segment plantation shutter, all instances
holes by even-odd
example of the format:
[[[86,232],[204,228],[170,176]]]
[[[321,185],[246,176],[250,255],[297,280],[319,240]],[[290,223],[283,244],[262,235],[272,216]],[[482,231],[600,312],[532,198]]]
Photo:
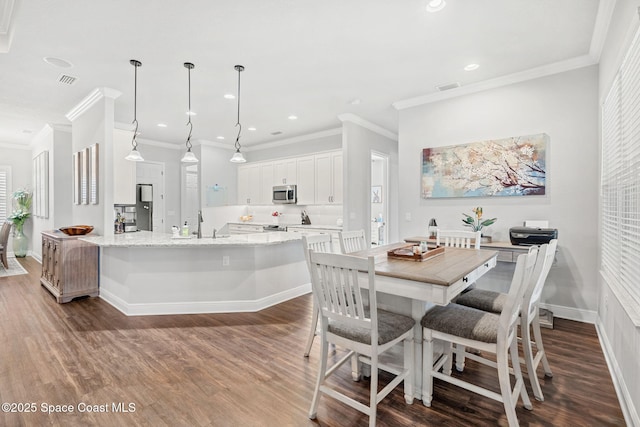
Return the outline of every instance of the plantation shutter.
[[[602,253],[601,266],[603,274],[611,284],[620,286],[627,290],[635,300],[636,305],[640,307],[640,232],[640,78],[640,30],[636,36],[618,73],[612,88],[605,101],[602,110],[601,207]]]
[[[6,166],[0,166],[0,225],[4,223],[7,218],[10,214],[9,212],[11,203],[10,202],[10,197],[9,193],[10,183],[11,171],[10,167]]]

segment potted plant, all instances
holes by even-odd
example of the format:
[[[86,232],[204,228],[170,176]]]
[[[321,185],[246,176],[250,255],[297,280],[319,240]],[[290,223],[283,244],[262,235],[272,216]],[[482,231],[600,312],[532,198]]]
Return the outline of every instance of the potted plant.
[[[14,191],[13,196],[15,207],[11,215],[8,219],[14,224],[13,243],[13,250],[16,257],[26,257],[28,246],[28,240],[24,233],[24,223],[31,215],[30,211],[32,203],[32,193],[25,189]]]
[[[462,214],[464,218],[462,220],[465,225],[471,227],[474,232],[478,231],[482,231],[483,227],[487,227],[493,224],[497,221],[497,218],[494,218],[482,220],[483,211],[482,207],[477,207],[472,210],[475,214],[475,218],[469,215],[464,213]],[[491,236],[482,236],[482,242],[485,243],[491,242]]]

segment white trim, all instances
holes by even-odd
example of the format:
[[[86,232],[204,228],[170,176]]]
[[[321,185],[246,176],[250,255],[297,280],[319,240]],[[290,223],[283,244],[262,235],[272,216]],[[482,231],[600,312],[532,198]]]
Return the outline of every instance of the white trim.
[[[364,119],[359,116],[352,113],[345,113],[337,116],[341,122],[351,122],[367,129],[373,132],[397,142],[398,140],[398,135],[392,132]]]
[[[616,4],[616,0],[600,0],[599,3],[595,24],[589,51],[589,56],[593,58],[598,63],[606,40],[611,20]]]
[[[144,139],[145,138],[135,138],[138,143],[138,144],[163,148],[175,150],[180,150],[184,148],[185,147],[181,144],[175,144],[157,141]]]
[[[110,98],[115,99],[119,97],[122,93],[122,92],[112,89],[105,87],[95,89],[74,107],[64,116],[72,122],[103,98]]]
[[[398,110],[401,110],[456,97],[475,93],[512,84],[556,74],[593,65],[598,63],[589,55],[584,55],[558,62],[541,66],[520,72],[484,81],[478,83],[449,90],[442,92],[438,92],[394,102],[392,106]]]
[[[31,149],[30,145],[20,144],[14,143],[0,142],[0,148],[15,149],[22,150],[26,150],[30,151]]]
[[[597,311],[557,305],[540,303],[540,308],[546,309],[552,312],[554,317],[576,321],[584,323],[595,324],[598,317]]]
[[[225,149],[231,151],[235,150],[235,147],[232,145],[218,142],[214,141],[204,140],[196,140],[195,142],[194,140],[194,145],[199,145],[203,146],[210,147]],[[242,151],[246,151],[246,149],[243,145],[242,150]],[[180,148],[184,148],[184,145],[180,145]]]
[[[620,405],[625,421],[628,426],[640,426],[640,417],[637,410],[634,405],[634,402],[630,395],[629,390],[625,382],[625,378],[618,364],[613,350],[606,334],[606,330],[600,318],[598,318],[595,326],[601,346]]]
[[[285,139],[262,143],[254,145],[248,146],[243,146],[241,151],[252,151],[283,146],[287,145],[311,140],[326,137],[338,135],[342,134],[342,128],[335,128],[327,130],[304,135],[289,138]],[[233,149],[233,146],[230,147]]]
[[[142,315],[198,314],[203,313],[225,313],[248,312],[256,312],[306,294],[311,293],[311,284],[307,283],[286,291],[255,300],[237,301],[213,301],[191,302],[167,303],[136,303],[130,304],[118,297],[105,290],[101,289],[99,297],[107,302],[127,316]]]

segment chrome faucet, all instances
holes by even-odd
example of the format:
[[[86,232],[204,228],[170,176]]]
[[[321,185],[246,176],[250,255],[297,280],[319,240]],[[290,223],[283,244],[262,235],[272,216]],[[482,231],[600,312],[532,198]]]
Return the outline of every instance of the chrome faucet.
[[[198,239],[202,238],[201,224],[203,221],[202,213],[200,209],[198,212],[198,218],[197,223],[198,221],[197,237]]]
[[[218,231],[214,228],[213,227],[213,231],[212,238],[215,239],[216,239],[216,231]]]

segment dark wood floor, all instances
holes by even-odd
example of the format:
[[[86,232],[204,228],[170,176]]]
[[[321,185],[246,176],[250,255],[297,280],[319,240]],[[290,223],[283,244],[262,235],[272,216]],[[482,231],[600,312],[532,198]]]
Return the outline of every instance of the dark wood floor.
[[[59,305],[39,283],[40,264],[30,258],[20,259],[30,274],[0,278],[0,402],[17,403],[13,409],[28,409],[35,403],[35,413],[0,412],[0,425],[5,426],[308,426],[366,426],[368,417],[327,397],[322,397],[316,422],[307,419],[318,360],[318,344],[314,343],[311,357],[306,359],[302,355],[310,321],[311,296],[304,296],[257,313],[236,314],[126,317],[99,298],[89,298]],[[528,411],[518,405],[517,414],[522,426],[622,426],[624,421],[594,327],[586,324],[556,319],[554,330],[542,330],[554,376],[546,379],[539,368],[545,402],[533,401],[534,411]],[[425,408],[420,401],[405,405],[400,386],[379,406],[378,425],[386,426],[445,425],[450,426],[507,425],[501,404],[436,380],[433,407]],[[366,400],[369,381],[352,382],[347,365],[337,385]],[[468,360],[464,376],[477,377],[481,383],[498,385],[493,371]],[[72,405],[74,412],[44,413],[43,405]],[[130,412],[114,412],[118,403]],[[89,408],[109,412],[86,412],[85,405]]]

